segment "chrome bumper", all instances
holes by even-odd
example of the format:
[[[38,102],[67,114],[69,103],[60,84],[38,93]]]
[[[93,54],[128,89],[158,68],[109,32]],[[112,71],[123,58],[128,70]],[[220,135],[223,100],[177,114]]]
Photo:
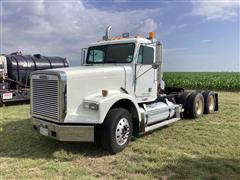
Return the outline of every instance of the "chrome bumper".
[[[44,135],[57,140],[62,141],[71,141],[90,142],[94,142],[94,126],[84,126],[74,125],[76,126],[70,125],[60,125],[53,123],[48,122],[33,118],[31,120],[34,130],[38,131],[40,134],[40,128],[46,130]]]

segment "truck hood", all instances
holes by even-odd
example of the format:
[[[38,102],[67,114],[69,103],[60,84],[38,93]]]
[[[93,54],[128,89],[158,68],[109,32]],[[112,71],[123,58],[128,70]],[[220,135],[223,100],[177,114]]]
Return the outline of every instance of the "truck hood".
[[[110,66],[84,66],[65,68],[60,68],[48,70],[46,71],[59,71],[63,72],[67,75],[67,79],[72,80],[72,78],[77,78],[77,79],[81,78],[79,76],[81,73],[82,77],[85,76],[89,78],[95,78],[95,76],[96,75],[101,75],[100,77],[96,77],[97,78],[102,78],[109,75],[116,75],[120,73],[120,74],[124,73],[124,67],[122,66],[112,66],[108,65]]]
[[[52,69],[48,71],[64,72],[66,76],[67,92],[67,111],[71,114],[80,113],[79,110],[81,111],[79,108],[86,97],[94,95],[98,96],[101,95],[102,90],[107,90],[109,91],[116,90],[120,91],[120,87],[125,88],[126,84],[126,80],[125,79],[126,75],[126,71],[124,66],[83,66],[79,67],[65,68]]]

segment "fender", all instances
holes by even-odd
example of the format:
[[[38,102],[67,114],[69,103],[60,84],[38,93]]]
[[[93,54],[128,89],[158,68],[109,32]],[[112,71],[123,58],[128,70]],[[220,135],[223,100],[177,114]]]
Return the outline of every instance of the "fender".
[[[137,111],[138,115],[139,122],[141,118],[138,104],[137,103],[132,97],[132,96],[129,95],[120,91],[115,91],[115,90],[113,91],[109,91],[107,96],[106,97],[100,96],[102,95],[97,94],[84,98],[84,102],[85,101],[95,102],[99,104],[99,123],[102,124],[107,114],[113,105],[120,100],[126,99],[124,100],[130,100],[134,105]]]

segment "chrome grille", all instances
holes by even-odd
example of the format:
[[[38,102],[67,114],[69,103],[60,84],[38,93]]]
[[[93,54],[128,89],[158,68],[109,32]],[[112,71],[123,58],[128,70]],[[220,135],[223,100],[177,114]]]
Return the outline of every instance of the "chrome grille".
[[[48,120],[59,121],[60,112],[59,101],[59,81],[57,77],[58,76],[53,76],[47,79],[44,79],[38,78],[42,76],[32,77],[31,87],[32,97],[31,101],[32,115],[35,117],[43,118]]]

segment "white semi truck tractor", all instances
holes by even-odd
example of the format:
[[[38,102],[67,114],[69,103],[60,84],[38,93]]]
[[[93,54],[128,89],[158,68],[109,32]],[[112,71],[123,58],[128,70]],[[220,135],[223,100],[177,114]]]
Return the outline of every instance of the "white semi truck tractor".
[[[82,52],[82,66],[69,68],[63,68],[39,71],[36,71],[31,74],[31,119],[33,127],[38,133],[60,141],[100,142],[103,147],[112,154],[114,154],[124,149],[128,144],[132,136],[136,136],[175,122],[181,119],[182,117],[191,119],[200,118],[204,113],[208,114],[218,110],[218,94],[211,91],[192,91],[186,92],[183,88],[165,87],[162,77],[162,46],[160,42],[154,39],[154,33],[150,32],[148,38],[138,37],[129,37],[129,33],[125,33],[120,37],[109,37],[110,25],[102,39],[92,44]]]

